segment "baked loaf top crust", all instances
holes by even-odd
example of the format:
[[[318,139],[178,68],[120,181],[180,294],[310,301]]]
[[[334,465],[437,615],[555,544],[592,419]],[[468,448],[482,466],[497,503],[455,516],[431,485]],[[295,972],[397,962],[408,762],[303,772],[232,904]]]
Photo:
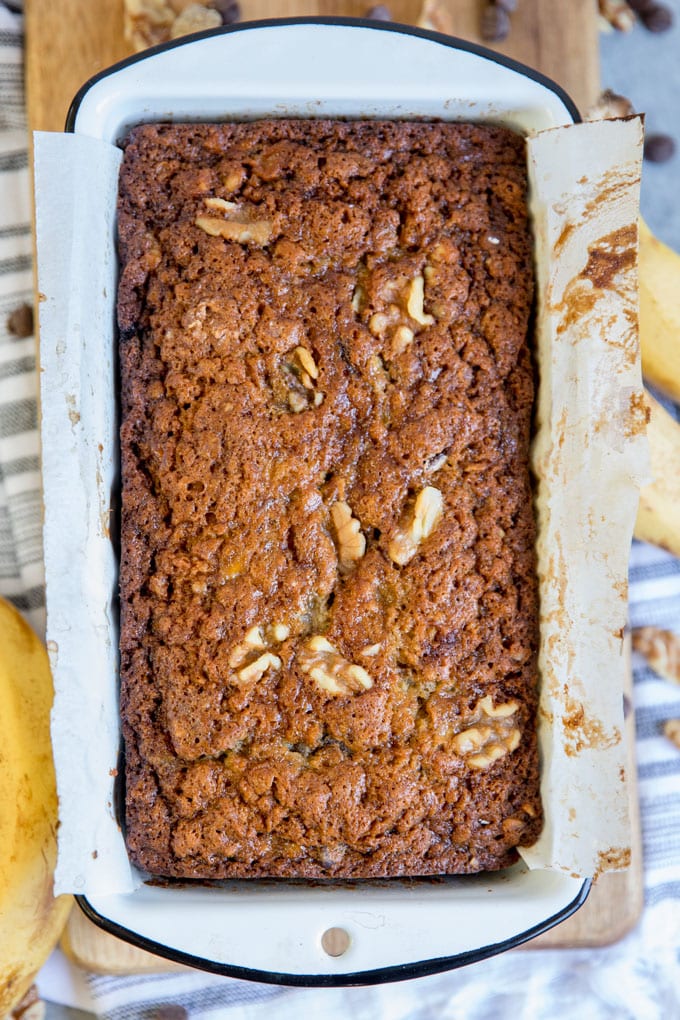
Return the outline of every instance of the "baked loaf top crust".
[[[503,867],[515,860],[515,846],[534,842],[541,825],[535,728],[537,603],[528,447],[533,395],[532,365],[526,340],[533,288],[523,139],[503,128],[447,124],[281,120],[219,125],[144,125],[126,139],[119,203],[122,404],[121,703],[126,753],[127,843],[133,862],[157,875],[206,878],[249,876],[359,877],[458,873]]]

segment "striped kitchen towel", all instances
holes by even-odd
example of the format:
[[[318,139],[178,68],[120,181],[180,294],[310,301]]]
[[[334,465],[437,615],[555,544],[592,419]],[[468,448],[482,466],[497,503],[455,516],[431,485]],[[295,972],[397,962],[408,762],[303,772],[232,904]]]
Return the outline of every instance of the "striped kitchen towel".
[[[680,753],[659,732],[664,719],[680,716],[680,690],[659,679],[635,657],[635,703],[643,828],[646,906],[639,926],[614,947],[585,951],[524,951],[510,954],[448,974],[383,987],[340,990],[286,990],[192,972],[132,977],[87,976],[98,1014],[111,1020],[158,1020],[188,1016],[194,1020],[298,1020],[302,1017],[363,1020],[552,1020],[557,1016],[581,1016],[586,1020],[672,1020],[680,1016]],[[0,593],[16,603],[40,633],[44,630],[44,601],[40,533],[41,511],[34,338],[25,334],[29,325],[25,306],[32,303],[31,242],[24,104],[22,90],[20,17],[0,1]],[[630,577],[631,622],[634,626],[653,624],[680,631],[680,562],[659,550],[636,543],[632,551]]]
[[[36,405],[35,345],[30,322],[33,297],[32,257],[26,128],[23,98],[20,38],[15,17],[0,7],[0,594],[13,601],[39,631],[44,630],[44,598],[41,553],[41,497]]]

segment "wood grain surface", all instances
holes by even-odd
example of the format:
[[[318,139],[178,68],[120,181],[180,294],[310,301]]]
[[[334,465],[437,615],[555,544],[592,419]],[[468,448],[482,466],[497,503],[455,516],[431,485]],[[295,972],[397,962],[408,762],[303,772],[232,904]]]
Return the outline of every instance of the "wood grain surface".
[[[26,68],[29,126],[34,130],[62,131],[70,102],[80,86],[94,74],[131,53],[123,38],[123,0],[25,0],[26,36]],[[546,0],[521,0],[512,21],[512,30],[508,40],[496,49],[533,67],[557,81],[584,111],[594,100],[599,92],[599,73],[596,0],[571,0],[567,3],[551,3]],[[602,876],[584,907],[572,918],[531,943],[529,947],[597,946],[618,940],[636,921],[642,908],[642,871],[634,760],[629,763],[633,841],[633,863],[629,871]],[[97,929],[79,910],[73,910],[62,946],[73,960],[88,969],[105,973],[137,973],[173,969],[177,967],[128,945]],[[242,0],[243,19],[313,15],[364,16],[368,4],[363,0]],[[449,33],[479,42],[480,0],[444,0],[438,5],[445,18],[444,24]],[[393,0],[388,4],[395,20],[415,24],[421,12],[421,0]],[[634,747],[632,716],[627,727],[630,747]]]

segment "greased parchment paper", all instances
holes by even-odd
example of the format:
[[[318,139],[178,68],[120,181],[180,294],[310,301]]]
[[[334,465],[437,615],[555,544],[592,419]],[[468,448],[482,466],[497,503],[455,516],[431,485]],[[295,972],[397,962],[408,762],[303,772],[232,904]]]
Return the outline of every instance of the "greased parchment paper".
[[[643,125],[639,118],[582,124],[540,133],[528,142],[529,173],[538,287],[536,346],[540,380],[532,463],[537,479],[538,566],[540,603],[540,702],[538,732],[542,763],[541,789],[546,819],[541,839],[521,854],[530,867],[555,867],[584,877],[629,864],[630,847],[623,738],[624,629],[627,619],[627,567],[640,487],[648,475],[645,410],[642,391],[637,328],[637,225]]]
[[[531,868],[551,867],[586,876],[625,863],[629,845],[622,747],[622,634],[626,619],[627,556],[637,504],[637,486],[646,474],[645,424],[636,337],[636,223],[642,130],[638,119],[556,128],[529,140],[529,159],[538,269],[538,358],[541,377],[534,465],[538,475],[539,561],[542,636],[540,658],[543,681],[539,730],[546,826],[538,845],[522,853]],[[117,651],[115,513],[118,506],[115,301],[116,273],[114,218],[120,150],[106,143],[77,135],[35,134],[36,213],[40,307],[41,390],[48,642],[56,685],[52,724],[60,808],[59,852],[54,891],[101,895],[132,892],[140,878],[129,865],[115,810],[114,782],[118,766]]]

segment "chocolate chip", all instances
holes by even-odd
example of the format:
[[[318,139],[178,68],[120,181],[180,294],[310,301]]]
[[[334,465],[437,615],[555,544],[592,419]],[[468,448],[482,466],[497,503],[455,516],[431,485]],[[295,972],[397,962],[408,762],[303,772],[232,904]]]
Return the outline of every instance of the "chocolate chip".
[[[629,5],[636,13],[641,14],[656,5],[656,0],[628,0]]]
[[[504,10],[510,14],[515,12],[518,4],[518,0],[496,0],[496,5]]]
[[[33,308],[29,305],[24,303],[12,312],[7,319],[7,330],[14,336],[18,338],[27,338],[33,334],[34,326]]]
[[[659,133],[650,135],[645,138],[643,154],[646,160],[655,163],[663,163],[669,161],[674,156],[676,148],[675,142],[673,138],[666,134]]]
[[[382,4],[381,4],[370,7],[365,14],[366,19],[382,21],[392,21],[392,16],[391,12],[387,6]]]
[[[672,10],[663,4],[654,3],[640,13],[641,21],[648,30],[656,33],[663,32],[671,28],[673,24],[674,18]]]
[[[481,36],[485,41],[494,42],[498,42],[506,39],[510,31],[510,19],[506,10],[502,7],[496,4],[488,4],[482,13],[481,26]]]
[[[151,1014],[149,1020],[188,1020],[189,1013],[183,1006],[172,1004],[164,1004],[155,1009]]]
[[[232,24],[238,22],[241,17],[241,7],[238,0],[212,0],[212,5],[216,11],[221,15],[223,25]]]

